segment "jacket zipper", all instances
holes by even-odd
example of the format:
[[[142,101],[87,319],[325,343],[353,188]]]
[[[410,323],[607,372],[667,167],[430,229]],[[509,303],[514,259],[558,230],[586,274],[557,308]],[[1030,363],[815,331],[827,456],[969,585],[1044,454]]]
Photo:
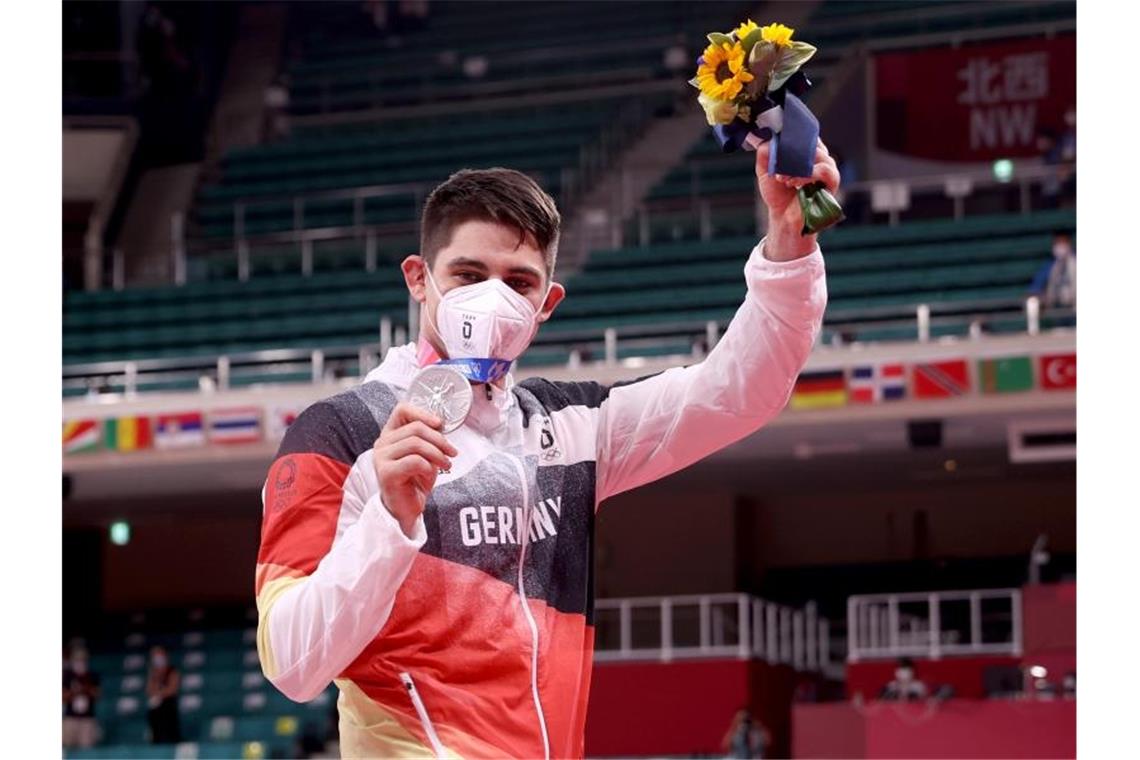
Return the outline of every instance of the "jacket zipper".
[[[513,455],[508,455],[515,466],[521,484],[523,500],[523,525],[521,529],[520,552],[518,576],[518,589],[520,602],[523,612],[531,631],[532,645],[531,672],[531,685],[532,695],[539,721],[544,750],[545,760],[550,760],[550,748],[545,719],[539,695],[537,677],[539,642],[538,627],[526,601],[523,571],[529,537],[531,503],[525,470],[521,458]]]
[[[398,675],[409,694],[410,698],[427,736],[436,758],[446,758],[447,756],[442,744],[435,730],[429,715],[409,673],[403,672]]]

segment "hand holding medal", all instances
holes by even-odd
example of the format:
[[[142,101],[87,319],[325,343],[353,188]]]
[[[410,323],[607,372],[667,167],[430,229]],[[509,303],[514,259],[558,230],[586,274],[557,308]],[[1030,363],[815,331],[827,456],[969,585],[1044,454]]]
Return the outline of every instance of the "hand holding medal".
[[[430,399],[421,406],[405,401],[395,406],[373,447],[373,461],[382,504],[398,521],[405,535],[412,538],[416,521],[423,511],[439,473],[449,471],[452,457],[458,456],[458,451],[444,436],[445,426],[459,427],[454,416],[444,417],[458,412],[449,378],[435,378],[428,377],[416,397]],[[465,378],[459,377],[469,393],[470,387]],[[439,413],[429,410],[433,406],[439,409]]]
[[[701,91],[698,98],[716,138],[726,153],[742,150],[754,151],[770,141],[767,173],[776,177],[811,179],[819,139],[819,122],[800,98],[812,85],[800,68],[814,55],[816,48],[804,42],[791,40],[794,30],[781,24],[760,27],[750,20],[728,34],[710,33],[708,37],[710,43],[698,60],[698,75],[689,83]],[[807,182],[791,179],[781,181],[795,185],[803,222],[802,235],[814,234],[845,219],[841,207],[822,182]]]

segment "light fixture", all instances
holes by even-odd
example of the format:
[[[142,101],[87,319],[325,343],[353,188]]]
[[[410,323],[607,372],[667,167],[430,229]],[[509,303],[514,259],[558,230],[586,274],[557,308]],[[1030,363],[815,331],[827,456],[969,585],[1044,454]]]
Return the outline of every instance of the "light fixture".
[[[113,544],[121,546],[126,545],[130,539],[130,526],[128,522],[122,521],[116,521],[110,525],[109,532],[110,539]]]

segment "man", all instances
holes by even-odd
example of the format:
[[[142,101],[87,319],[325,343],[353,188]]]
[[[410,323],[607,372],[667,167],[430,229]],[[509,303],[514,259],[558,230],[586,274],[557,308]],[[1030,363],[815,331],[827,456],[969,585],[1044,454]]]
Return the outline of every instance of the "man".
[[[180,672],[170,664],[168,652],[161,646],[153,646],[150,655],[150,667],[147,678],[146,691],[148,702],[148,722],[151,732],[151,742],[155,744],[173,744],[181,741],[180,716],[178,703],[180,686]]]
[[[721,747],[728,758],[742,758],[749,759],[764,758],[766,749],[772,744],[770,734],[762,722],[752,716],[748,708],[744,707],[737,711],[729,728],[722,740]]]
[[[894,678],[884,686],[880,698],[884,700],[899,701],[914,701],[924,699],[928,693],[928,689],[924,682],[916,677],[913,662],[910,657],[901,657],[898,662],[894,674]]]
[[[288,430],[263,488],[263,528],[257,568],[258,647],[265,676],[292,700],[310,701],[334,680],[340,690],[340,746],[344,757],[472,756],[581,757],[593,650],[593,532],[596,509],[603,499],[670,474],[757,430],[781,411],[818,334],[826,301],[823,260],[814,236],[803,237],[795,187],[807,181],[767,176],[768,147],[756,156],[761,191],[769,209],[769,231],[744,264],[748,295],[719,343],[701,363],[614,386],[528,379],[520,383],[491,371],[517,358],[566,294],[553,277],[560,219],[552,199],[524,174],[504,169],[458,172],[433,192],[424,206],[420,252],[401,263],[409,293],[421,305],[420,342],[392,349],[361,385],[308,407]],[[402,401],[413,378],[442,357],[465,358],[488,372],[474,381],[471,411],[462,426],[444,435],[440,418]],[[839,172],[821,141],[812,175],[835,191]]]
[[[95,716],[97,703],[100,693],[100,682],[98,676],[89,670],[88,656],[85,650],[77,650],[71,655],[69,667],[65,666],[63,677],[63,691],[64,713],[62,729],[63,747],[84,749],[93,747],[97,743],[99,736],[99,726]]]
[[[1053,260],[1044,264],[1038,269],[1030,286],[1030,292],[1042,298],[1045,308],[1062,307],[1074,307],[1076,303],[1076,259],[1071,237],[1066,231],[1059,231],[1054,234],[1052,246]]]

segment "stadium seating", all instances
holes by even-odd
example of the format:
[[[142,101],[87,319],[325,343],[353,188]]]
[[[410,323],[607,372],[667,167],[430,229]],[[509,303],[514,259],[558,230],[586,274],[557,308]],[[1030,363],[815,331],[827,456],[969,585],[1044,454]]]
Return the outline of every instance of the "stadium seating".
[[[231,151],[199,189],[190,223],[189,285],[65,295],[63,351],[64,364],[231,354],[274,348],[309,349],[375,344],[381,317],[405,325],[408,299],[395,262],[416,248],[415,221],[425,189],[459,166],[507,165],[529,171],[560,198],[564,169],[571,166],[628,103],[629,96],[594,97],[584,84],[582,99],[557,105],[502,106],[482,111],[369,121],[336,119],[300,124],[289,139]],[[753,9],[734,1],[705,5],[624,3],[606,10],[604,29],[572,2],[513,8],[509,29],[471,4],[440,2],[422,29],[401,32],[398,45],[371,29],[358,6],[293,6],[291,13],[297,55],[290,57],[291,108],[296,115],[376,106],[353,100],[363,88],[396,101],[435,103],[452,90],[533,78],[551,63],[542,51],[554,50],[559,71],[640,65],[642,81],[664,75],[662,53],[672,43],[694,48],[711,23],[726,26]],[[649,245],[592,252],[584,269],[567,282],[570,298],[546,327],[525,363],[562,362],[578,339],[595,339],[609,326],[633,332],[648,326],[728,321],[744,293],[740,267],[756,236],[750,192],[753,165],[747,156],[718,157],[716,144],[704,133],[683,161],[650,191],[650,217],[631,220],[625,239]],[[825,233],[830,299],[825,340],[840,331],[846,339],[886,340],[914,338],[913,310],[919,302],[937,306],[933,334],[964,334],[973,316],[988,315],[990,330],[1020,329],[1014,310],[1036,270],[1048,259],[1049,231],[1076,227],[1071,210],[1020,215],[967,216],[964,220],[907,221],[900,226],[845,226]],[[1070,16],[1071,5],[1054,1],[1026,4],[1019,14],[999,4],[922,2],[903,13],[878,0],[819,4],[809,25],[820,52],[810,71],[817,81],[858,40]],[[367,272],[364,236],[313,241],[304,252],[296,241],[276,242],[264,236],[299,228],[348,227],[357,224],[379,229],[375,271]],[[688,341],[668,337],[640,346],[622,339],[619,356],[687,353]],[[492,66],[479,83],[468,80],[456,62],[475,52],[489,57]],[[249,281],[237,282],[238,258],[233,241],[239,230],[248,240]],[[353,189],[406,182],[408,190],[353,199]],[[193,389],[193,381],[155,378],[142,384],[148,390]],[[272,380],[304,382],[309,373],[282,369]],[[649,110],[664,105],[674,96],[664,93],[640,98]],[[232,385],[260,382],[265,374],[234,372]],[[693,198],[709,201],[706,220],[694,209]],[[337,198],[306,195],[320,190],[344,190]],[[746,195],[747,204],[719,202]]]
[[[323,741],[329,729],[337,689],[332,687],[307,704],[294,703],[279,692],[262,676],[255,646],[256,630],[251,622],[242,627],[201,627],[203,623],[189,624],[182,620],[180,632],[161,622],[122,626],[93,640],[89,668],[100,678],[102,693],[96,709],[104,738],[98,748],[67,751],[66,757],[78,760],[109,758],[170,758],[187,756],[184,748],[176,756],[176,745],[148,745],[145,687],[147,652],[156,643],[165,646],[182,677],[179,701],[183,741],[196,744],[197,758],[260,758],[294,756],[294,746],[305,732]]]
[[[476,3],[434,3],[425,28],[391,37],[376,33],[357,5],[311,8],[298,3],[293,10],[294,46],[302,52],[288,67],[291,111],[298,115],[317,111],[334,114],[331,123],[300,124],[286,141],[235,150],[224,156],[198,191],[189,225],[192,279],[235,277],[236,256],[203,254],[234,238],[253,238],[252,267],[272,270],[281,259],[297,259],[297,248],[258,247],[257,236],[297,229],[322,229],[362,225],[381,228],[380,259],[388,259],[415,246],[410,236],[425,192],[459,167],[507,166],[532,174],[557,198],[561,198],[586,154],[605,141],[604,130],[615,123],[640,122],[647,114],[671,104],[676,92],[627,90],[601,97],[593,88],[601,84],[638,84],[666,78],[680,84],[689,72],[666,67],[664,51],[674,45],[697,50],[709,21],[728,24],[747,9],[741,2],[703,3],[699,14],[687,4],[624,3],[606,10],[604,30],[574,3],[543,4],[542,9],[512,7],[509,24]],[[478,110],[401,118],[379,113],[366,122],[340,119],[336,114],[360,109],[477,98],[494,95],[498,101]],[[465,74],[458,62],[475,53],[491,61],[488,73],[475,79]],[[557,92],[562,103],[525,106],[511,95]],[[384,186],[385,190],[356,201],[350,191],[331,198],[327,192]],[[317,269],[343,265],[334,252],[315,251]]]
[[[175,288],[68,294],[64,306],[64,360],[68,363],[209,354],[284,347],[297,348],[359,345],[376,342],[381,315],[400,325],[407,316],[407,296],[399,270],[390,265],[371,273],[361,271],[256,277],[247,282],[202,283]],[[1076,229],[1073,210],[1054,211],[903,223],[895,227],[884,225],[841,227],[823,234],[821,245],[826,248],[830,297],[827,324],[863,322],[911,314],[918,302],[961,306],[962,312],[981,313],[1018,305],[1038,268],[1049,260],[1052,229]],[[569,297],[541,333],[544,339],[622,327],[729,320],[744,294],[742,264],[757,239],[752,235],[594,252],[584,270],[567,281]],[[886,340],[893,332],[877,333],[872,325],[853,337],[865,340]],[[565,360],[567,348],[535,354],[534,360]],[[962,334],[966,322],[945,329]]]
[[[423,28],[400,34],[398,45],[378,37],[356,8],[342,10],[341,26],[334,35],[324,8],[319,22],[298,30],[302,59],[289,67],[292,93],[290,108],[296,113],[340,111],[398,104],[473,98],[488,93],[520,93],[603,83],[637,82],[676,75],[664,66],[663,49],[672,44],[699,45],[709,22],[728,24],[751,9],[747,2],[720,2],[699,4],[627,2],[607,7],[604,14],[583,10],[583,6],[568,2],[543,3],[541,7],[510,7],[508,21],[479,4],[435,2]],[[474,78],[464,73],[463,61],[474,55],[486,57],[487,71]]]

